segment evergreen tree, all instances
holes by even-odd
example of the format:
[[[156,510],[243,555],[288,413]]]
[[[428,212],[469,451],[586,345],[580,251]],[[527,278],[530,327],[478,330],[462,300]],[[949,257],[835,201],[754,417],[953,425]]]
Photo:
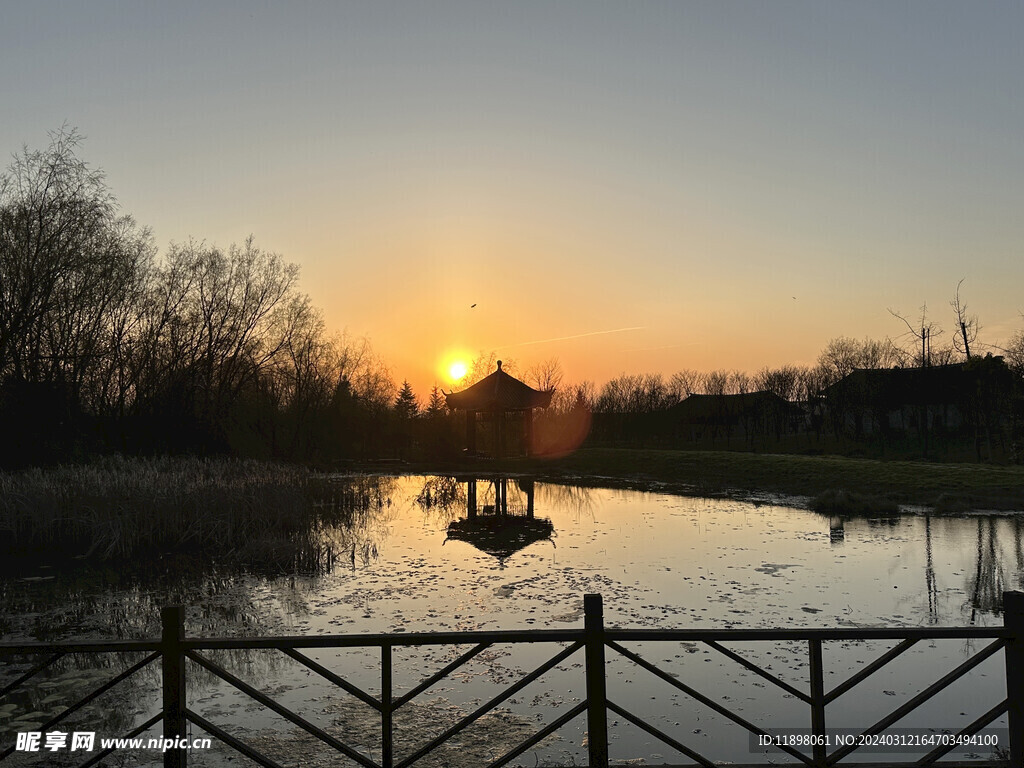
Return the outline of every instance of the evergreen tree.
[[[395,406],[395,410],[400,419],[406,420],[414,418],[418,415],[419,407],[417,400],[409,382],[405,380],[396,399]]]
[[[445,399],[436,382],[432,388],[429,401],[426,409],[426,413],[429,417],[434,418],[444,416],[447,412],[447,404]]]

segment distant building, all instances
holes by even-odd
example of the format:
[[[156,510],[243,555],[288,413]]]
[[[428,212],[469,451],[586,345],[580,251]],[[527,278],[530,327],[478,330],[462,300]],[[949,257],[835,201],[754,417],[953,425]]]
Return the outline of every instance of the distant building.
[[[1013,378],[1001,357],[986,356],[963,363],[918,368],[858,369],[824,390],[823,397],[827,415],[835,431],[864,435],[879,433],[948,433],[981,427],[990,430],[999,426],[1009,417]]]
[[[779,435],[798,430],[805,417],[802,408],[769,391],[759,391],[750,393],[732,394],[692,394],[667,410],[666,416],[682,436],[693,441],[724,435],[727,439],[734,436],[749,439],[758,436]]]

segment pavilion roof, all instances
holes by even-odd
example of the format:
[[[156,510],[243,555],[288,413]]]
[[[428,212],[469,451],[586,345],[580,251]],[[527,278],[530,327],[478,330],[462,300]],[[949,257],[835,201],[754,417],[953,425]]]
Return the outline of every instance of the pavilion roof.
[[[446,394],[447,406],[452,409],[492,412],[523,410],[539,407],[549,407],[553,390],[539,391],[501,370],[501,361],[498,361],[497,370],[475,384],[459,392]]]
[[[503,561],[506,558],[535,542],[551,539],[554,529],[551,521],[543,518],[536,519],[518,516],[496,515],[454,521],[449,525],[446,540],[457,540],[467,542],[478,549]]]

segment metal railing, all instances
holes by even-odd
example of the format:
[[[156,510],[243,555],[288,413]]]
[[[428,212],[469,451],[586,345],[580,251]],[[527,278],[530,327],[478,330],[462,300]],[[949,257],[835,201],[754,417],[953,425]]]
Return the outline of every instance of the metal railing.
[[[162,709],[123,737],[132,739],[162,721],[164,738],[178,744],[192,723],[262,766],[277,768],[279,764],[188,707],[187,661],[211,673],[359,765],[368,768],[408,768],[549,671],[583,649],[586,697],[489,765],[497,768],[506,764],[585,712],[590,768],[606,768],[609,764],[609,711],[705,768],[716,766],[709,758],[607,697],[607,651],[611,651],[757,737],[771,733],[648,660],[622,643],[701,643],[807,705],[810,735],[826,735],[827,706],[925,639],[990,640],[988,644],[862,732],[865,737],[879,734],[1002,649],[1005,657],[1006,695],[959,732],[970,737],[1006,714],[1009,733],[1008,757],[940,763],[946,768],[1024,766],[1024,592],[1008,592],[1004,594],[1004,623],[1002,627],[972,628],[709,630],[605,629],[601,595],[585,595],[583,629],[207,639],[185,637],[183,607],[169,607],[162,610],[163,633],[160,641],[83,642],[79,643],[0,643],[0,661],[42,655],[44,659],[0,689],[0,700],[68,654],[141,652],[147,655],[41,726],[45,732],[138,671],[160,658],[162,666]],[[223,668],[204,651],[275,649],[367,705],[380,714],[380,762],[355,749]],[[394,713],[493,645],[555,643],[564,645],[557,653],[436,737],[399,759],[394,752]],[[723,642],[807,642],[809,678],[807,691],[790,684],[721,643]],[[392,651],[397,647],[468,645],[472,648],[398,697],[394,693]],[[378,648],[380,653],[380,695],[375,697],[307,656],[305,649]],[[897,645],[827,692],[821,646],[826,641],[898,640]],[[810,755],[785,744],[779,747],[795,765],[823,768],[857,765],[846,760],[857,747],[851,743],[830,752],[824,743],[814,743]],[[885,766],[933,765],[956,746],[951,743],[902,762],[886,761]],[[186,768],[188,750],[172,749],[164,753],[164,768]],[[97,764],[113,750],[107,749],[89,758],[80,768]],[[16,751],[12,745],[0,752],[0,763]]]

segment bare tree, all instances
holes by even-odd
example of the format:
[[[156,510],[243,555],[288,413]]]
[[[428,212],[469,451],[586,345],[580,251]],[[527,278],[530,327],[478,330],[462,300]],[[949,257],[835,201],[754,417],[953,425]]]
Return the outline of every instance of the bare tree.
[[[1007,364],[1018,376],[1024,376],[1024,331],[1018,331],[1009,341],[1007,347],[1003,350]]]
[[[729,392],[732,394],[746,394],[750,392],[752,383],[751,377],[745,371],[735,370],[729,373]]]
[[[818,364],[828,375],[830,384],[843,378],[855,369],[888,367],[900,361],[898,351],[889,340],[880,341],[867,338],[859,340],[848,337],[838,337],[829,341],[825,348],[819,356]]]
[[[769,391],[786,400],[791,401],[797,399],[801,371],[795,366],[783,366],[777,369],[765,368],[761,369],[753,378],[755,389],[762,391]]]
[[[597,393],[596,386],[593,381],[585,380],[581,383],[564,388],[564,391],[571,396],[571,408],[584,408],[593,412],[597,398]]]
[[[602,413],[625,413],[629,411],[630,403],[630,393],[636,389],[637,385],[636,378],[626,374],[622,374],[606,382],[602,387],[596,399],[595,410]]]
[[[730,372],[725,370],[716,370],[705,373],[702,378],[702,388],[704,394],[713,395],[721,395],[730,393]]]
[[[684,369],[676,372],[670,378],[667,386],[670,399],[675,402],[679,402],[690,394],[697,392],[700,388],[701,384],[701,376],[700,372],[688,369]]]
[[[470,365],[467,374],[463,381],[467,387],[495,372],[499,359],[496,351],[485,352],[481,349]],[[502,358],[502,371],[511,375],[516,375],[517,364],[513,359]]]
[[[927,303],[921,306],[921,317],[915,323],[911,323],[905,316],[890,308],[889,311],[891,315],[903,322],[908,330],[900,338],[914,339],[914,343],[908,357],[919,367],[926,367],[932,364],[933,341],[944,332],[934,321],[927,320]]]
[[[542,391],[557,390],[563,378],[563,371],[559,359],[554,356],[531,366],[526,373],[526,381],[536,389]]]
[[[597,398],[594,410],[607,413],[649,413],[666,408],[675,403],[661,374],[623,374],[606,383]]]
[[[312,310],[308,297],[297,292],[298,265],[285,263],[281,256],[257,248],[251,237],[241,247],[232,245],[228,251],[192,241],[182,245],[172,244],[160,274],[164,283],[157,288],[152,328],[159,338],[155,361],[163,377],[169,373],[189,386],[202,416],[210,419],[221,413],[244,388],[255,384],[263,373],[274,368],[275,362],[295,351],[290,349],[294,334],[307,328]]]
[[[376,413],[387,411],[397,395],[397,389],[387,365],[373,350],[369,340],[365,338],[354,339],[345,334],[336,335],[333,342],[336,350],[339,383],[343,384],[365,407]]]
[[[956,351],[963,354],[968,361],[971,357],[970,345],[976,341],[980,328],[977,315],[967,315],[967,306],[961,299],[959,291],[965,279],[961,279],[957,285],[954,298],[950,302],[950,306],[955,310],[957,330],[953,338],[953,345]]]
[[[63,128],[52,134],[49,149],[38,151],[21,150],[0,180],[0,375],[13,374],[16,378],[32,382],[59,382],[80,399],[96,364],[108,354],[112,333],[123,331],[124,309],[132,299],[137,276],[154,254],[149,233],[120,212],[101,172],[89,166],[75,155],[82,138],[74,129]]]

